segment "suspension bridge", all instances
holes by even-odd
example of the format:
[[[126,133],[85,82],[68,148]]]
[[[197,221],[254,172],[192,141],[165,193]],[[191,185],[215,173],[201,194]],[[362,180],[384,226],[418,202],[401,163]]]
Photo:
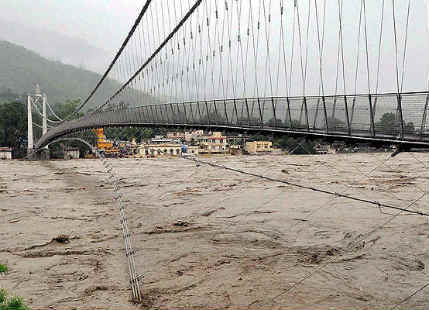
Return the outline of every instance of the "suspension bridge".
[[[407,57],[424,54],[416,36],[411,39],[408,32],[418,26],[425,28],[424,19],[419,19],[417,13],[423,3],[386,1],[355,1],[345,4],[341,1],[258,1],[254,2],[232,1],[146,1],[121,47],[97,85],[76,111],[85,114],[76,120],[47,119],[52,128],[36,142],[35,148],[39,149],[58,138],[71,133],[91,128],[131,126],[183,127],[276,133],[311,138],[400,145],[408,147],[429,147],[428,111],[429,95],[426,88],[427,67],[418,61],[420,73],[411,67],[412,76],[407,79]],[[118,91],[107,96],[104,102],[92,101],[94,93],[103,92],[104,83],[117,81]],[[392,121],[387,124],[381,121],[385,115],[391,115]]]
[[[429,94],[427,87],[428,66],[425,47],[413,32],[426,28],[427,22],[421,13],[425,8],[423,1],[310,0],[306,1],[268,0],[249,1],[241,0],[153,1],[147,0],[114,58],[92,91],[74,112],[65,119],[60,119],[53,114],[45,118],[49,128],[35,143],[36,151],[71,134],[93,128],[137,126],[215,129],[287,135],[305,138],[399,146],[405,148],[429,148],[428,112]],[[115,198],[120,203],[121,217],[134,297],[140,301],[140,277],[136,270],[124,208],[119,193]],[[104,93],[106,83],[115,83],[118,91],[106,95],[104,102],[96,102],[93,97],[97,92]],[[103,160],[107,172],[112,173],[111,167]],[[377,202],[365,200],[364,202],[380,206]],[[335,192],[325,193],[339,196]]]

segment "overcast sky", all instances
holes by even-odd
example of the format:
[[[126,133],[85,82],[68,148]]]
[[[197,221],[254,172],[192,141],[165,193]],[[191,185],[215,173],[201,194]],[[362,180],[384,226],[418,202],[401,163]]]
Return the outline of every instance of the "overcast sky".
[[[111,51],[116,51],[138,14],[143,2],[138,0],[40,0],[36,1],[32,0],[1,0],[0,18],[18,23],[37,27],[67,35],[87,40],[91,44],[103,49]]]
[[[92,45],[105,50],[113,56],[131,27],[145,0],[1,0],[0,19],[13,21],[28,26],[34,26],[85,40]],[[411,0],[412,8],[408,47],[406,90],[423,90],[426,81],[429,56],[428,24],[426,0]],[[384,61],[382,65],[383,78],[381,91],[394,91],[393,84],[394,60],[392,56],[394,51],[392,30],[391,0],[386,0],[386,15],[387,25],[385,38],[386,42],[383,46]],[[336,11],[337,0],[327,0],[328,8],[325,54],[326,68],[330,65],[333,69],[326,69],[326,76],[334,76],[337,42],[337,15]],[[356,28],[354,23],[359,16],[360,0],[344,0],[345,25],[344,26],[345,36],[346,62],[353,63],[355,55],[351,52],[356,49]],[[369,48],[372,53],[371,66],[375,66],[376,56],[375,49],[378,45],[379,9],[382,0],[367,0]],[[396,0],[398,16],[398,29],[404,29],[406,9],[409,0]],[[315,71],[313,80],[317,79],[318,52],[315,48],[310,50],[309,71]],[[278,19],[276,15],[281,0],[271,0],[273,11],[273,30]],[[346,70],[351,86],[354,69],[354,65],[347,65]],[[188,3],[194,1],[180,0],[153,0],[155,4],[170,2]],[[278,35],[271,36],[273,46],[277,46]],[[298,0],[304,12],[307,0]],[[282,0],[292,7],[293,0]],[[242,0],[244,8],[251,0]],[[223,5],[224,0],[217,0],[219,6]],[[313,90],[317,90],[317,85],[310,85]],[[363,80],[361,89],[365,90],[365,84]],[[277,52],[274,48],[271,57],[278,58],[272,55]],[[313,76],[309,75],[309,84]],[[262,49],[259,55],[264,55]],[[299,82],[298,73],[297,80],[296,86]],[[213,4],[213,0],[206,0]],[[333,88],[333,81],[329,93]],[[362,58],[364,52],[361,48]],[[320,4],[323,0],[317,0]],[[366,72],[362,71],[362,77]]]

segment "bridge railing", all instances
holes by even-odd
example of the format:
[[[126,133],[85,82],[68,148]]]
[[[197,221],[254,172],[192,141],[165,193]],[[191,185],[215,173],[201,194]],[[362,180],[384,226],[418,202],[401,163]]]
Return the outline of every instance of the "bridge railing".
[[[291,131],[312,134],[320,134],[381,139],[390,139],[404,141],[421,141],[429,143],[429,125],[427,116],[429,97],[427,92],[420,93],[367,95],[287,97],[248,98],[175,103],[142,106],[134,108],[106,111],[88,115],[76,120],[66,122],[51,130],[39,140],[35,147],[40,147],[58,137],[80,129],[101,127],[106,126],[149,125],[219,127],[231,128]]]

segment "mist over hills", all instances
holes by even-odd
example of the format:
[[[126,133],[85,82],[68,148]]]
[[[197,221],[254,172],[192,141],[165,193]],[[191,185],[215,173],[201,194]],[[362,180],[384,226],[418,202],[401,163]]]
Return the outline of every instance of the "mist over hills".
[[[91,71],[79,68],[56,61],[52,61],[42,57],[36,53],[25,48],[6,41],[0,41],[0,93],[8,91],[17,94],[22,94],[34,91],[34,86],[37,82],[43,91],[48,94],[48,100],[52,103],[63,102],[68,99],[85,98],[100,79],[100,75]],[[104,102],[105,98],[115,92],[119,87],[119,83],[110,80],[106,80],[101,91],[97,92],[94,98],[94,103],[99,103]]]
[[[0,19],[0,40],[4,40],[27,48],[50,60],[57,61],[101,73],[107,66],[111,58],[113,53],[104,50],[94,46],[82,39],[68,36],[52,31],[46,30],[32,26],[28,26]]]

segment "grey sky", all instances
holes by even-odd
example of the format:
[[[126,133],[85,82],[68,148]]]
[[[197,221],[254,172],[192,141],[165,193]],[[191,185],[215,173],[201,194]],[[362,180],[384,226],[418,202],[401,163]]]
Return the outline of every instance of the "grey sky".
[[[95,46],[106,50],[113,51],[117,49],[120,42],[128,31],[140,9],[142,1],[132,0],[41,0],[37,1],[31,0],[1,0],[0,18],[29,26],[34,26],[66,35],[83,39]]]
[[[85,40],[90,44],[107,51],[111,58],[128,32],[144,1],[126,0],[1,0],[0,19],[13,21],[28,26],[34,26]],[[408,46],[407,68],[405,90],[423,90],[426,84],[429,42],[427,26],[427,9],[425,0],[411,0],[412,7]],[[326,42],[324,57],[327,93],[332,93],[335,86],[334,79],[337,53],[338,35],[335,30],[338,24],[337,0],[327,0]],[[359,15],[360,0],[344,0],[344,45],[346,56],[347,90],[353,89],[354,62],[357,37],[356,21]],[[391,1],[386,0],[386,30],[382,50],[383,58],[380,91],[394,91],[394,68]],[[371,53],[370,63],[373,88],[375,83],[376,51],[378,47],[379,11],[382,0],[367,0],[369,49]],[[313,37],[309,36],[313,46],[309,51],[309,65],[308,87],[312,89],[312,94],[317,93],[318,65],[318,51],[315,44],[314,29],[312,27]],[[407,0],[396,0],[398,16],[398,29],[404,29]],[[161,5],[167,3],[183,4],[187,5],[194,1],[186,0],[154,0],[155,12],[159,13],[157,20],[161,20]],[[296,71],[293,82],[295,89],[292,94],[300,94],[301,84],[299,72],[299,61],[296,57],[294,66]],[[271,0],[273,20],[271,28],[275,31],[279,8],[280,0]],[[358,87],[358,92],[364,92],[366,88],[364,77],[366,73],[362,62],[359,74],[361,78]],[[278,58],[279,52],[276,48],[279,37],[273,34],[272,39],[271,58]],[[211,4],[217,3],[222,7],[224,0],[205,0]],[[298,0],[304,13],[308,0]],[[250,0],[243,0],[243,10],[249,7]],[[149,32],[154,26],[147,22],[144,29]],[[293,6],[293,0],[283,0],[289,8]],[[360,56],[363,63],[365,51],[361,45]],[[291,29],[291,21],[285,24],[285,29]],[[148,51],[153,50],[156,46],[144,46]],[[261,48],[260,57],[263,58],[266,52]],[[400,44],[402,44],[403,34],[399,33]],[[253,84],[249,81],[249,88],[255,88]],[[178,66],[177,61],[170,66]],[[323,0],[316,0],[320,5]],[[300,22],[305,25],[305,19]],[[129,54],[134,53],[130,48]]]

